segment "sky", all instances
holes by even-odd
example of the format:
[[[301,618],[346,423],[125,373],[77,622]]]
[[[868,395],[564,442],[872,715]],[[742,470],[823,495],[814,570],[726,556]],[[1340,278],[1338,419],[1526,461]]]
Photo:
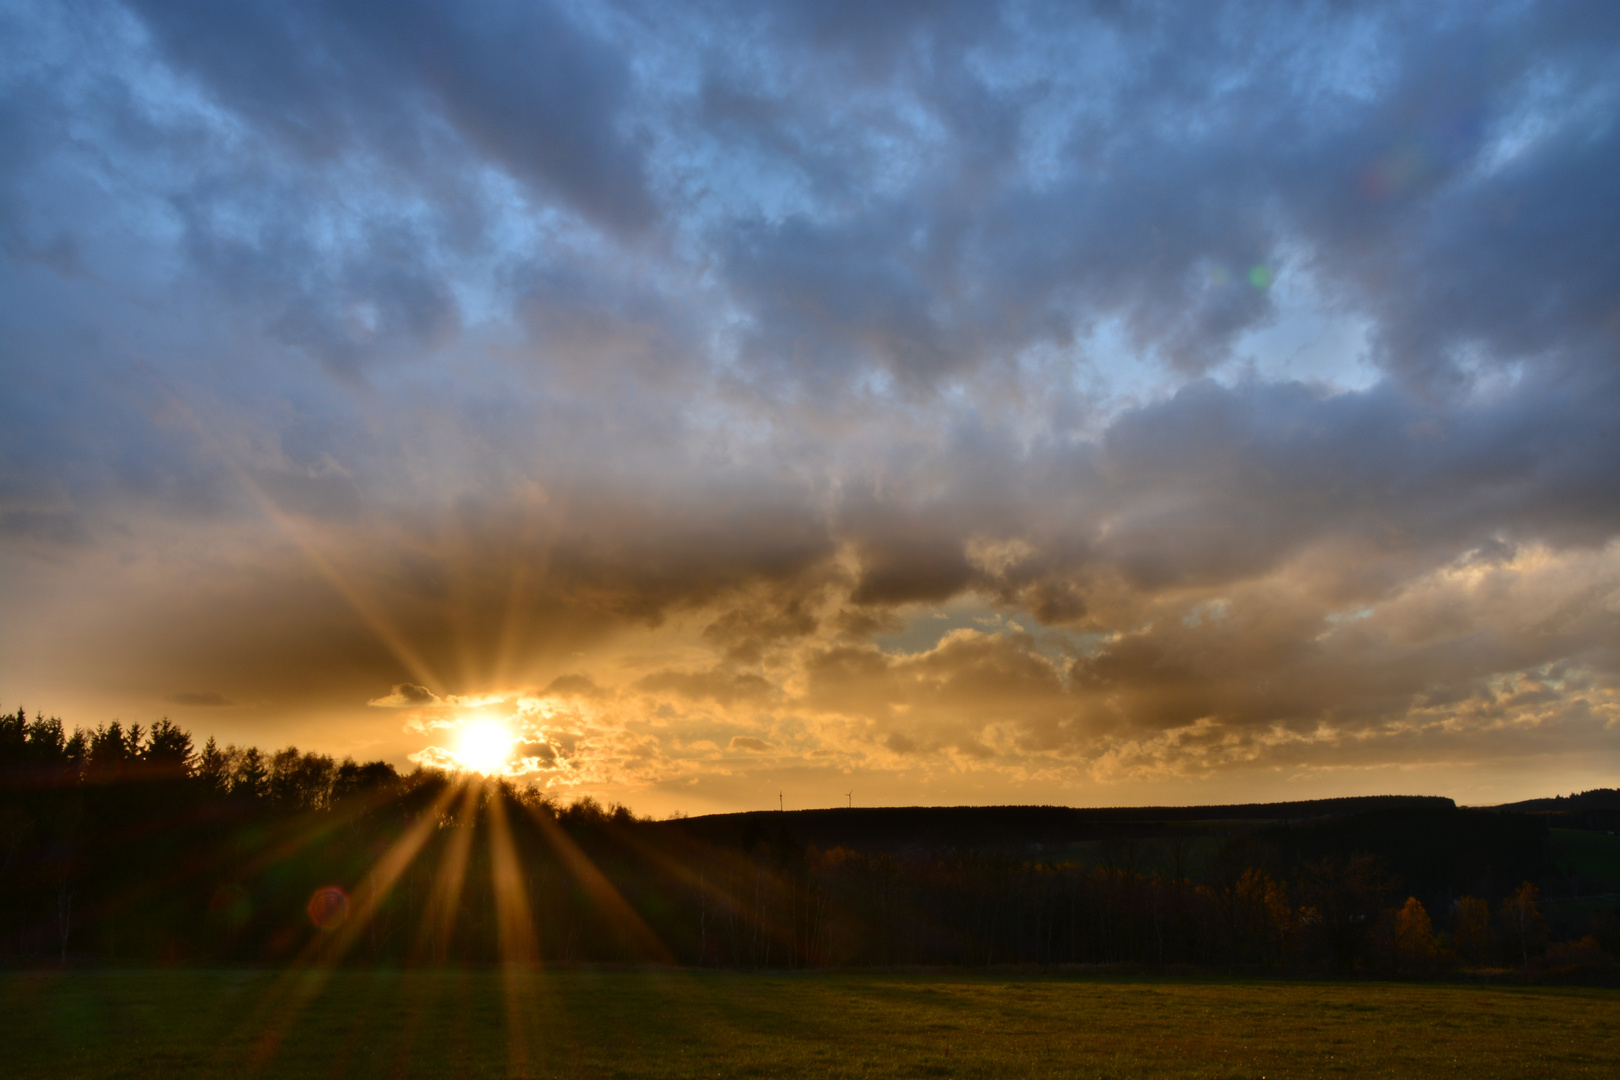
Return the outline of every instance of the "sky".
[[[171,718],[202,740],[454,767],[495,745],[503,772],[567,798],[588,794],[648,813],[895,804],[1181,804],[1420,792],[1480,805],[1620,783],[1620,6],[1612,3],[1132,3],[768,2],[0,2],[0,700],[87,727]]]

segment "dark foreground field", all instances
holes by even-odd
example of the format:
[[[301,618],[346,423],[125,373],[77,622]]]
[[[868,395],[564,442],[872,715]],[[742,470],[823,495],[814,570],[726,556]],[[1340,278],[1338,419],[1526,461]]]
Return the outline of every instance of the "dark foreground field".
[[[519,976],[476,970],[417,972],[114,971],[0,975],[0,1051],[6,1076],[252,1076],[919,1077],[1320,1077],[1324,1076],[1613,1077],[1620,1074],[1620,992],[1425,985],[979,977],[956,975],[760,975],[579,971]]]

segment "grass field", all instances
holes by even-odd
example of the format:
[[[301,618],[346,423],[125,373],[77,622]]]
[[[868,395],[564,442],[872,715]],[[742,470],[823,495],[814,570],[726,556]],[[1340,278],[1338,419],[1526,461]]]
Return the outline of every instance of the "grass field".
[[[499,1077],[519,1075],[601,1077],[1468,1077],[1620,1077],[1620,992],[1609,990],[1147,979],[1003,978],[964,975],[818,974],[785,976],[660,972],[567,972],[517,976],[477,970],[392,972],[124,971],[0,975],[0,1072],[9,1077]]]

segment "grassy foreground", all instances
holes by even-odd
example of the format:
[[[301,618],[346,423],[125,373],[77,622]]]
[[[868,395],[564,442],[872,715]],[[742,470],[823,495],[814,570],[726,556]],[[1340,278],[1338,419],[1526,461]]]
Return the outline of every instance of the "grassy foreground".
[[[1620,1075],[1620,991],[1413,985],[867,974],[753,975],[668,972],[569,972],[517,975],[475,970],[386,972],[127,971],[0,974],[0,1058],[9,1077],[319,1077],[570,1076],[593,1077],[1469,1077],[1612,1077]]]

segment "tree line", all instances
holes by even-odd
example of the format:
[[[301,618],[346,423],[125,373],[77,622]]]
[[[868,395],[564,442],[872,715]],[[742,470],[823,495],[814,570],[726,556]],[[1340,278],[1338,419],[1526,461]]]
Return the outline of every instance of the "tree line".
[[[226,963],[652,962],[739,968],[1100,963],[1430,973],[1461,967],[1603,967],[1620,947],[1613,904],[1576,925],[1549,920],[1538,884],[1458,869],[1478,895],[1409,869],[1404,880],[1384,857],[1345,838],[1381,835],[1340,822],[1281,838],[1240,830],[1200,862],[1178,848],[1169,865],[1144,866],[1124,846],[1099,860],[1008,849],[887,853],[800,844],[781,815],[758,814],[723,842],[680,820],[654,822],[585,797],[565,806],[545,791],[422,768],[403,775],[385,762],[338,761],[318,753],[203,744],[170,722],[67,732],[60,719],[0,716],[0,958],[15,962],[112,961]],[[1426,811],[1441,845],[1484,819]],[[1502,821],[1533,844],[1538,823],[1518,817]]]

